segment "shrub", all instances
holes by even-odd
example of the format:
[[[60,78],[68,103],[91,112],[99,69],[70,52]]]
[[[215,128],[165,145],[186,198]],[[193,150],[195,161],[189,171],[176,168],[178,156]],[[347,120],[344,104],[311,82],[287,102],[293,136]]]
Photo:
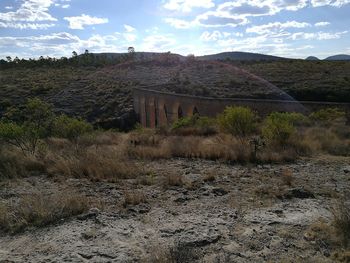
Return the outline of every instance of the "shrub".
[[[81,135],[92,131],[93,129],[92,125],[80,119],[76,119],[63,115],[56,117],[52,111],[51,105],[44,102],[38,99],[29,99],[22,109],[11,109],[5,116],[4,120],[0,122],[0,140],[8,144],[19,147],[23,152],[28,153],[35,154],[40,139],[43,139],[53,135],[58,137],[65,138],[72,140],[76,140]]]
[[[43,131],[41,128],[29,123],[25,125],[21,125],[11,122],[7,123],[0,121],[0,140],[7,144],[19,147],[24,153],[29,153],[34,154],[36,150],[39,139],[43,137]]]
[[[310,119],[306,116],[300,113],[292,112],[290,113],[284,113],[285,118],[289,120],[293,125],[298,126],[309,126],[310,124]]]
[[[53,117],[54,116],[50,105],[38,99],[29,99],[22,110],[17,109],[13,109],[6,113],[5,116],[6,121],[0,121],[0,139],[9,144],[19,147],[24,152],[34,154],[37,148],[39,140],[46,137],[50,134],[50,128]]]
[[[293,119],[291,118],[289,113],[283,113],[276,112],[272,113],[265,119],[264,124],[262,129],[262,133],[265,138],[271,142],[280,145],[285,146],[288,142],[291,137],[296,131],[293,124]]]
[[[193,126],[194,126],[195,122],[195,121],[194,117],[184,117],[182,118],[181,118],[176,121],[172,124],[172,128],[173,130],[177,129],[182,128]]]
[[[200,117],[200,116],[196,114],[190,117],[185,117],[178,120],[172,125],[172,132],[178,135],[186,135],[184,136],[193,135],[206,136],[216,134],[217,132],[216,127],[216,123],[214,119],[207,117]]]
[[[61,116],[55,118],[53,125],[52,135],[56,137],[69,139],[70,141],[76,140],[80,136],[87,133],[92,132],[93,129],[92,125],[81,119],[77,119],[69,117],[65,115],[59,115]]]
[[[244,137],[254,132],[255,128],[256,115],[251,109],[244,107],[227,107],[224,111],[222,115],[219,116],[219,123],[222,128],[226,131],[232,134],[240,137]]]
[[[327,109],[322,109],[318,111],[314,112],[310,114],[310,118],[315,121],[326,122],[332,122],[337,119],[339,119],[345,117],[345,112],[344,112],[337,108],[325,108]]]

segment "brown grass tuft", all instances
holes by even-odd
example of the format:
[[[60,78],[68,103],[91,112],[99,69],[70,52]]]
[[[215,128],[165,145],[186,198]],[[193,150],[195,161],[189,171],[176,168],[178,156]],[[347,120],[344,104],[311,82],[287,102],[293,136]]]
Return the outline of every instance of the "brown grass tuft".
[[[213,170],[209,170],[211,171],[207,171],[203,179],[204,182],[214,182],[216,179],[216,172]]]
[[[350,245],[350,203],[348,200],[340,199],[339,202],[333,210],[333,214],[334,220],[333,218],[333,223],[336,229],[337,233],[341,240],[344,246],[347,247]]]
[[[137,205],[141,203],[145,203],[146,202],[146,198],[145,194],[141,191],[137,190],[133,190],[131,191],[125,191],[124,194],[124,201],[123,206],[126,207],[129,205]]]
[[[180,187],[184,185],[184,180],[182,175],[175,173],[168,173],[165,177],[164,183],[164,187],[178,186]]]
[[[288,186],[292,186],[292,185],[294,181],[293,173],[291,169],[286,168],[282,170],[281,174],[281,178],[283,183]]]
[[[120,179],[130,178],[134,178],[143,172],[141,170],[137,164],[123,157],[117,146],[105,146],[100,148],[90,147],[86,148],[84,151],[75,151],[70,149],[62,152],[50,152],[46,155],[45,160],[50,174],[58,175],[71,176],[81,178],[85,177],[95,181],[106,180],[110,182],[116,182]]]
[[[45,226],[56,222],[62,219],[68,218],[82,213],[87,211],[89,207],[89,200],[84,196],[77,194],[73,194],[72,191],[66,191],[62,192],[58,192],[50,195],[45,195],[40,192],[33,194],[20,197],[19,202],[7,204],[0,204],[0,227],[3,231],[12,233],[19,232],[28,227],[34,226],[37,227]]]

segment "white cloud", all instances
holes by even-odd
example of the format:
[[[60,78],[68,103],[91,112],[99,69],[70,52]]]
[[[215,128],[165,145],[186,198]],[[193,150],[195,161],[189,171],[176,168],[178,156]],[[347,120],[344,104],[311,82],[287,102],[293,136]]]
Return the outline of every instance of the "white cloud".
[[[125,23],[124,27],[127,32],[132,32],[136,30],[135,28],[129,25],[126,25]]]
[[[63,7],[61,8],[64,8],[65,9],[70,7],[70,4],[66,4],[61,6]]]
[[[168,51],[169,47],[170,47],[176,43],[175,38],[174,40],[171,36],[157,35],[150,35],[152,36],[147,36],[147,37],[143,39],[142,50],[147,51],[154,51],[161,52]]]
[[[215,6],[213,0],[169,0],[164,4],[164,8],[171,10],[185,12],[191,12],[193,8],[211,8]]]
[[[23,29],[30,29],[34,30],[43,29],[47,29],[54,26],[56,25],[51,23],[51,24],[34,23],[30,23],[12,22],[1,22],[0,20],[0,28],[6,28]]]
[[[218,7],[217,11],[226,12],[235,17],[247,17],[254,16],[273,15],[283,10],[287,10],[294,11],[301,9],[307,6],[308,0],[239,0],[237,1],[232,1],[226,2],[222,4]]]
[[[124,33],[123,35],[126,41],[129,42],[133,42],[137,39],[137,35],[129,33]]]
[[[317,27],[321,27],[330,25],[330,23],[328,22],[319,22],[315,23],[316,28]]]
[[[194,25],[193,21],[188,21],[180,19],[172,18],[166,18],[164,21],[174,27],[180,29],[185,29],[189,28]]]
[[[5,6],[5,9],[8,10],[12,10],[13,8],[13,6]]]
[[[247,34],[248,33],[265,34],[269,34],[277,32],[279,32],[284,29],[289,28],[302,28],[309,27],[312,25],[311,24],[304,22],[290,21],[288,21],[284,23],[279,22],[275,22],[262,25],[254,26],[251,27],[246,29]]]
[[[71,17],[65,17],[63,18],[69,22],[69,28],[74,29],[84,29],[84,26],[88,25],[92,25],[103,24],[108,23],[109,20],[107,18],[103,18],[93,17],[88,15],[82,14],[81,16]]]
[[[207,31],[203,32],[201,36],[200,35],[200,40],[207,42],[212,41],[217,41],[217,40],[226,38],[234,36],[235,37],[242,37],[243,35],[242,33],[236,32],[237,33],[221,32],[216,30],[212,32],[211,33]]]
[[[247,18],[243,17],[239,17],[233,16],[226,12],[218,11],[209,11],[205,13],[197,16],[194,22],[197,26],[198,25],[206,27],[222,27],[226,26],[235,27],[239,25],[244,25],[248,23],[249,22]]]
[[[209,11],[207,12],[197,16],[194,20],[188,21],[180,19],[174,18],[167,18],[166,17],[165,22],[176,28],[181,29],[185,29],[196,26],[207,27],[224,27],[226,26],[235,27],[239,25],[243,25],[248,23],[247,19],[243,17],[239,18],[233,17],[226,13],[219,12],[213,11]]]
[[[350,3],[350,0],[311,0],[311,2],[312,6],[317,7],[324,6],[328,5],[336,7],[341,7]]]
[[[18,10],[4,13],[0,13],[0,20],[7,22],[24,21],[28,22],[47,21],[57,21],[57,19],[51,16],[48,12],[49,7],[53,4],[53,0],[24,0],[20,6]]]
[[[292,34],[291,39],[296,40],[302,39],[309,40],[315,39],[318,40],[325,40],[338,39],[342,37],[342,35],[349,33],[347,32],[349,31],[343,31],[341,32],[337,32],[333,33],[327,32],[317,32],[311,33],[299,32]]]
[[[223,36],[223,34],[219,31],[214,31],[211,33],[207,31],[205,31],[205,33],[204,31],[200,37],[200,40],[207,41],[216,41],[222,38]]]
[[[126,50],[126,48],[119,46],[115,44],[118,34],[108,35],[103,36],[98,34],[94,35],[87,39],[80,39],[79,37],[66,32],[60,32],[47,35],[20,37],[0,37],[0,56],[6,57],[5,56],[11,53],[10,48],[21,48],[25,51],[16,53],[17,56],[33,57],[34,53],[38,56],[42,55],[45,56],[53,56],[57,57],[66,56],[70,56],[72,51],[74,50],[81,54],[85,49],[89,49],[92,52],[121,52]]]

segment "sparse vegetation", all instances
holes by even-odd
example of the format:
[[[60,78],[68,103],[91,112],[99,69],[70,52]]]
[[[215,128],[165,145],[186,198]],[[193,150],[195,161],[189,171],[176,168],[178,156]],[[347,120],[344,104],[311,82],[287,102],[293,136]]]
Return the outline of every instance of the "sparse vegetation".
[[[345,248],[348,248],[350,244],[350,204],[349,200],[340,199],[337,205],[333,211],[333,215],[334,219],[333,223],[335,227],[337,235],[340,239]]]
[[[170,174],[165,175],[164,185],[165,187],[178,186],[183,186],[184,184],[183,176],[179,174],[174,173],[170,173]]]
[[[219,122],[222,128],[226,131],[237,137],[242,138],[246,137],[254,132],[257,117],[255,114],[250,108],[240,107],[227,107],[223,113],[219,118]]]
[[[80,214],[88,210],[89,206],[89,200],[85,196],[66,191],[64,192],[59,192],[49,195],[45,195],[40,192],[21,196],[18,202],[9,204],[0,203],[0,229],[6,232],[15,233],[23,230],[29,227],[40,227],[49,225],[58,221],[64,219]]]
[[[129,205],[133,205],[131,206],[137,205],[141,203],[145,203],[146,201],[146,197],[144,193],[142,191],[138,190],[134,190],[130,191],[130,190],[124,192],[124,201],[123,206],[126,207]]]
[[[285,147],[289,141],[291,137],[295,134],[296,130],[293,123],[295,117],[287,113],[280,113],[276,112],[270,114],[266,119],[263,126],[262,131],[263,136],[272,143]]]

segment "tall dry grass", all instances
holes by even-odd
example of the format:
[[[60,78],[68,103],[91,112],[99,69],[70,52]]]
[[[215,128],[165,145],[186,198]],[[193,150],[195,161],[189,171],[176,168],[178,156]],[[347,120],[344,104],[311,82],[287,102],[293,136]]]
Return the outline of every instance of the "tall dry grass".
[[[62,219],[68,218],[85,212],[89,209],[89,199],[85,196],[73,193],[73,191],[65,191],[61,192],[55,192],[49,195],[39,192],[21,196],[18,201],[14,201],[6,204],[4,203],[0,203],[0,230],[7,232],[14,233],[21,231],[31,226],[39,227],[48,225],[56,222]]]
[[[95,181],[106,180],[114,183],[120,179],[134,178],[141,174],[142,170],[136,163],[125,156],[123,148],[123,145],[114,144],[108,144],[107,140],[103,145],[90,143],[85,146],[78,145],[77,148],[69,145],[58,150],[55,143],[53,147],[49,147],[44,156],[44,161],[47,167],[48,173],[52,175],[61,175],[71,177],[84,178],[88,178]]]
[[[177,157],[186,158],[197,158],[213,160],[217,160],[242,163],[255,161],[268,162],[277,162],[294,160],[297,154],[294,149],[274,149],[267,147],[257,153],[257,156],[254,155],[252,146],[250,143],[249,139],[242,140],[226,134],[219,134],[211,137],[193,136],[169,136],[162,138],[156,145],[130,145],[127,150],[127,154],[132,158],[151,159],[165,159]]]

